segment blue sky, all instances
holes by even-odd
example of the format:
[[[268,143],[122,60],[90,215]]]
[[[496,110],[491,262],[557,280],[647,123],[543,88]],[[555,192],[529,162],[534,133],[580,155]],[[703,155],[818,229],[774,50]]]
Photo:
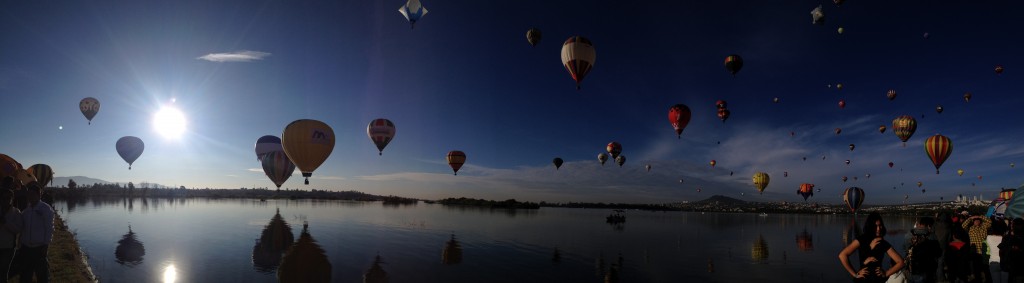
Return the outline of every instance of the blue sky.
[[[286,124],[298,119],[318,119],[332,126],[337,136],[335,150],[305,187],[297,173],[284,187],[359,191],[434,199],[453,196],[540,201],[671,202],[702,199],[718,193],[754,201],[803,200],[794,193],[800,183],[813,183],[823,190],[808,200],[839,204],[842,188],[858,185],[867,191],[867,204],[947,199],[960,194],[990,198],[1002,187],[1016,187],[1024,181],[1010,163],[1024,164],[1019,109],[1024,100],[1019,94],[1024,39],[1017,13],[1024,5],[1013,1],[930,2],[922,1],[848,1],[839,8],[828,1],[675,1],[638,3],[615,1],[422,1],[429,11],[412,30],[397,10],[405,1],[191,1],[11,2],[0,4],[0,87],[8,123],[0,123],[0,150],[25,164],[49,163],[58,176],[86,176],[112,181],[218,188],[273,187],[254,158],[253,144],[261,135],[280,135]],[[559,60],[562,41],[577,34],[591,39],[597,52],[595,65],[578,90]],[[183,110],[188,129],[180,139],[167,139],[153,131],[152,114],[167,104]],[[924,140],[937,132],[952,138],[955,150],[938,175],[922,149]],[[380,157],[364,129],[374,118],[388,118],[396,124],[397,136]],[[920,125],[904,149],[890,129],[881,135],[876,129],[902,114],[913,115]],[[141,137],[147,148],[129,171],[113,147],[118,138],[129,135]],[[670,105],[687,104],[694,114],[680,141],[665,118]],[[599,165],[595,158],[610,141],[621,142],[626,166]],[[95,96],[103,105],[90,126],[77,108],[79,99]],[[456,177],[445,163],[444,154],[455,149],[466,152],[468,161]],[[741,54],[746,64],[734,79],[721,64],[728,54]],[[749,176],[758,171],[770,173],[772,181],[763,195],[757,195]],[[715,100],[727,99],[732,116],[725,124],[716,117]],[[525,32],[533,26],[541,29],[544,37],[535,48],[526,43]],[[811,25],[810,10],[823,3],[825,25]],[[249,55],[249,61],[208,60],[219,54]],[[557,156],[567,161],[557,172],[550,161]],[[899,92],[894,102],[884,98],[890,88]],[[1007,70],[999,76],[992,69],[1000,64]],[[969,104],[961,98],[966,91],[974,94]]]

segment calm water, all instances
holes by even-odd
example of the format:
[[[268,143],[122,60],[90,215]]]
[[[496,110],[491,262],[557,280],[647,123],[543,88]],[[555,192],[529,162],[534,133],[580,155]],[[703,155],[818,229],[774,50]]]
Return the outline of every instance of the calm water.
[[[297,240],[304,222],[309,224],[309,233],[327,254],[334,282],[360,282],[379,253],[392,282],[603,282],[606,272],[617,265],[620,282],[848,282],[848,277],[836,258],[852,228],[850,215],[774,215],[628,211],[625,225],[611,225],[604,222],[610,210],[545,208],[529,211],[458,209],[438,205],[385,206],[380,203],[303,200],[281,200],[139,199],[84,200],[70,204],[62,200],[56,204],[90,257],[89,263],[103,282],[160,282],[171,276],[179,282],[276,282],[275,269],[254,262],[254,246],[278,209]],[[456,263],[442,261],[442,252],[453,233],[461,246],[462,260]],[[914,219],[905,217],[885,217],[890,231],[910,228]],[[903,235],[890,233],[889,242],[901,245]],[[709,259],[714,271],[709,273]],[[556,248],[560,256],[554,260]]]

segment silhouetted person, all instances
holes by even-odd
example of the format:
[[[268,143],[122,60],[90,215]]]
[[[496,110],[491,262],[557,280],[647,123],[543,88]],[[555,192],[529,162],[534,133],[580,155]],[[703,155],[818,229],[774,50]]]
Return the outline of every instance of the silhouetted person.
[[[387,283],[390,281],[389,276],[386,271],[384,271],[381,265],[383,262],[380,256],[378,254],[375,260],[370,269],[365,272],[363,276],[363,283]]]
[[[442,262],[446,264],[456,264],[462,262],[462,250],[461,246],[452,233],[450,240],[446,243],[442,253]]]
[[[17,236],[21,229],[21,225],[22,221],[20,211],[13,206],[13,192],[9,188],[10,182],[5,177],[3,188],[0,188],[0,276],[0,282],[6,282],[10,275],[9,272],[17,247]]]
[[[1000,266],[1001,270],[1009,272],[1008,282],[1015,283],[1024,283],[1024,219],[1020,218],[1016,218],[1011,223],[1010,228],[1010,232],[1003,237],[1002,241],[999,245],[1000,259]]]
[[[933,221],[931,217],[922,217],[911,231],[906,246],[906,258],[910,273],[910,282],[919,283],[932,283],[937,282],[936,270],[938,269],[938,259],[941,255],[942,251],[938,241],[933,237],[931,229]]]
[[[24,225],[20,239],[21,245],[19,252],[23,254],[22,261],[23,267],[20,273],[20,282],[25,283],[33,282],[31,277],[36,276],[36,282],[49,283],[49,265],[47,255],[48,247],[51,242],[54,229],[54,212],[50,206],[40,201],[41,189],[38,184],[31,184],[27,190],[28,205],[22,214]]]

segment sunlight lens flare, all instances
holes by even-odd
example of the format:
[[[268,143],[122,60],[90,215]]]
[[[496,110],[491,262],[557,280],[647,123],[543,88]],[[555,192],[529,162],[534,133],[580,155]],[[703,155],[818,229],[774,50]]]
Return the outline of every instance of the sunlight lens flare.
[[[177,272],[175,266],[172,264],[166,267],[163,272],[162,277],[162,282],[165,283],[172,283],[177,281]]]
[[[186,119],[183,113],[178,109],[171,107],[164,107],[154,114],[153,121],[153,126],[154,130],[164,137],[170,139],[179,139],[186,129]]]

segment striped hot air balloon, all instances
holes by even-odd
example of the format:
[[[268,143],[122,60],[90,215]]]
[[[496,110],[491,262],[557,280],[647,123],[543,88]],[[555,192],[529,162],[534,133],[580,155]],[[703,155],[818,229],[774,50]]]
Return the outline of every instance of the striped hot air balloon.
[[[799,186],[799,188],[796,194],[803,196],[803,197],[806,201],[808,197],[813,196],[813,190],[815,186],[814,184],[804,183]]]
[[[668,119],[671,125],[674,129],[677,134],[677,138],[681,138],[681,134],[691,119],[691,111],[689,107],[683,104],[677,104],[672,106],[669,110],[668,115]]]
[[[302,173],[305,178],[305,184],[309,185],[309,178],[312,174],[330,155],[335,145],[335,135],[332,128],[326,124],[320,121],[308,119],[302,119],[291,122],[285,129],[282,134],[282,148],[289,158]]]
[[[727,70],[735,77],[738,72],[742,69],[743,65],[743,60],[741,56],[733,54],[726,57],[724,61],[724,65]]]
[[[888,90],[886,97],[891,101],[895,99],[897,95],[897,93],[894,89],[889,89],[891,90]]]
[[[580,89],[581,82],[594,66],[596,57],[596,52],[594,47],[590,40],[581,36],[574,36],[567,39],[563,44],[561,52],[561,60],[564,66],[570,74],[577,85],[577,89]]]
[[[913,135],[916,130],[917,126],[917,122],[912,116],[908,115],[901,115],[893,120],[893,126],[892,124],[893,131],[899,139],[904,142],[904,147],[906,142]]]
[[[763,192],[768,185],[770,181],[770,178],[768,174],[763,172],[758,172],[753,175],[752,179],[753,183],[759,192],[759,193],[763,194]]]
[[[277,151],[282,151],[281,140],[280,138],[272,135],[264,135],[258,139],[255,145],[255,153],[259,162],[265,154]]]
[[[50,166],[45,164],[36,164],[31,166],[27,169],[28,173],[29,173],[36,177],[37,181],[43,186],[50,184],[53,178],[54,172]]]
[[[383,150],[392,140],[396,133],[396,126],[388,119],[379,118],[371,121],[367,127],[367,133],[369,137],[374,143],[379,151],[379,155],[382,155]]]
[[[856,187],[849,187],[844,191],[843,196],[844,202],[852,213],[856,213],[861,206],[864,200],[865,195],[863,189]]]
[[[1012,199],[1016,189],[1009,188],[1011,189],[1005,189],[1001,190],[999,194],[999,198],[1006,199],[1004,200],[1008,200]]]
[[[457,175],[458,170],[462,167],[466,160],[466,156],[464,152],[456,150],[448,152],[446,159],[449,165],[453,170],[455,175]]]
[[[936,169],[936,174],[939,174],[939,169],[941,166],[948,158],[951,154],[953,148],[950,138],[937,134],[925,140],[924,146],[926,153],[930,158]]]
[[[268,153],[261,157],[261,161],[264,172],[276,186],[279,191],[282,184],[287,181],[294,172],[296,167],[290,160],[285,152],[282,150]]]

